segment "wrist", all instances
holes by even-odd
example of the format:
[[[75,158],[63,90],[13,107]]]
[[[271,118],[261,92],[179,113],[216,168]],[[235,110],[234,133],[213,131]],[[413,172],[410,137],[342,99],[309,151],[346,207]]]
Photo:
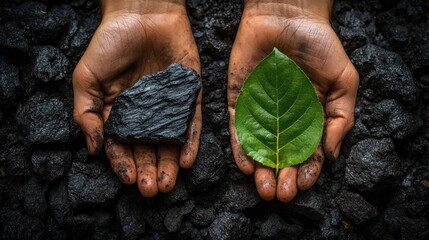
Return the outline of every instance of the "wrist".
[[[110,14],[132,13],[139,14],[150,14],[157,13],[155,14],[172,13],[181,13],[186,12],[186,6],[185,0],[100,0],[101,8],[103,17]]]
[[[329,21],[333,3],[333,0],[244,0],[245,5],[243,10],[249,15],[269,15],[281,17],[292,18],[317,18],[324,21]]]

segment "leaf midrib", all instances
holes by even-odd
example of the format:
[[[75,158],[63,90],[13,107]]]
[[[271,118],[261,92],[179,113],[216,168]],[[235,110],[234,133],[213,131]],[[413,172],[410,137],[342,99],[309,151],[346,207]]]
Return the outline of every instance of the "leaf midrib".
[[[280,161],[279,158],[279,139],[280,133],[279,124],[280,120],[279,115],[279,98],[278,79],[278,65],[279,64],[275,63],[275,71],[276,81],[275,79],[276,85],[276,125],[277,129],[276,134],[276,173],[275,171],[276,177],[278,174]]]

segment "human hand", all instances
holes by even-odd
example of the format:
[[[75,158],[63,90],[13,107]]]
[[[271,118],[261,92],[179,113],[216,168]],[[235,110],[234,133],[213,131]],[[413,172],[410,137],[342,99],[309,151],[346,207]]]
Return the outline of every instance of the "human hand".
[[[128,0],[102,0],[101,5],[103,17],[100,25],[96,31],[87,49],[74,70],[73,77],[74,103],[74,118],[85,134],[89,154],[97,154],[105,142],[105,150],[114,171],[121,181],[126,184],[132,184],[136,182],[143,196],[151,197],[159,192],[168,192],[174,187],[179,167],[188,168],[192,165],[196,157],[200,140],[201,126],[201,91],[198,97],[195,114],[189,125],[187,142],[181,147],[177,145],[129,144],[121,143],[103,134],[103,123],[108,118],[113,101],[117,95],[127,88],[131,87],[143,75],[154,73],[163,70],[172,63],[178,62],[185,66],[192,68],[200,74],[200,64],[198,52],[186,13],[185,0],[150,1]]]
[[[299,0],[293,0],[274,2],[266,0],[246,0],[242,18],[230,57],[228,77],[228,108],[230,119],[231,144],[235,161],[241,171],[246,174],[254,174],[257,191],[263,199],[270,200],[277,196],[280,201],[285,202],[291,201],[299,190],[309,189],[316,181],[320,173],[325,156],[331,159],[337,159],[339,154],[342,140],[354,124],[354,108],[359,79],[358,74],[345,52],[329,21],[333,1]],[[234,122],[236,101],[243,83],[254,68],[275,46],[295,61],[303,70],[311,80],[324,109],[325,121],[324,131],[322,142],[311,157],[301,165],[284,168],[279,172],[277,182],[272,169],[255,162],[245,154],[240,145],[238,140]]]

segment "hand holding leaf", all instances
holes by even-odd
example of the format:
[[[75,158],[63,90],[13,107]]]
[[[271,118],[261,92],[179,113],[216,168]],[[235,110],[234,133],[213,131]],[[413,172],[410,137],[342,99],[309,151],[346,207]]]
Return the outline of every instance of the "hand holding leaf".
[[[323,126],[323,110],[312,85],[308,78],[300,68],[290,59],[274,47],[274,51],[258,64],[249,76],[243,86],[240,95],[237,100],[235,118],[235,125],[240,143],[247,155],[266,166],[274,168],[277,176],[279,169],[301,163],[311,156],[320,142]]]
[[[333,160],[338,158],[342,140],[354,124],[354,108],[359,79],[357,73],[330,24],[329,19],[332,1],[289,1],[267,2],[246,0],[241,21],[231,53],[228,71],[228,110],[230,117],[231,146],[235,162],[242,172],[249,175],[254,174],[255,183],[259,194],[264,200],[270,200],[276,197],[283,202],[291,201],[299,190],[309,189],[316,181],[320,173],[325,157]],[[247,155],[243,149],[236,130],[236,121],[241,117],[236,116],[236,104],[238,96],[247,93],[241,89],[246,83],[251,72],[275,47],[286,54],[304,71],[309,78],[316,91],[318,99],[324,110],[324,121],[322,140],[312,155],[304,162],[296,166],[285,167],[278,165],[279,171],[277,177],[271,167],[264,166]],[[259,148],[255,146],[249,152],[256,152],[271,155],[272,164],[277,165],[276,143],[275,137],[267,146],[276,146]],[[264,130],[260,132],[253,132],[253,136],[247,137],[265,137],[274,132]],[[294,147],[295,143],[305,138],[298,138],[281,150]],[[279,153],[279,159],[286,159],[291,156],[287,153]],[[277,116],[272,106],[265,106],[264,109]],[[297,125],[304,125],[310,122],[304,122],[299,118]],[[288,159],[284,166],[291,164],[296,159]],[[257,121],[265,124],[268,117]],[[287,113],[288,117],[295,119],[294,114]],[[259,94],[266,90],[259,86]],[[291,130],[282,129],[287,131],[296,130],[293,126]],[[289,141],[296,138],[289,138],[284,141]],[[302,153],[301,157],[311,153]],[[310,133],[307,137],[314,137]],[[279,145],[286,144],[279,141]],[[298,130],[295,135],[299,135]],[[306,136],[305,141],[309,140]]]

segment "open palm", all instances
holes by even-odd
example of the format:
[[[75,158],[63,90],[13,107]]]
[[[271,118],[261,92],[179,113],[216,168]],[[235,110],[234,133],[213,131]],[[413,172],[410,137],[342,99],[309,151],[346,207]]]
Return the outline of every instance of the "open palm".
[[[194,69],[200,74],[200,65],[198,53],[192,34],[184,6],[177,4],[167,10],[163,8],[152,8],[154,12],[139,12],[115,11],[105,14],[88,47],[75,69],[73,76],[74,100],[74,118],[86,135],[89,154],[97,154],[104,144],[107,155],[111,162],[112,168],[123,183],[130,184],[136,183],[144,196],[154,196],[159,191],[168,193],[174,186],[179,166],[189,168],[193,163],[197,154],[201,129],[201,93],[197,101],[195,115],[190,124],[187,143],[182,146],[171,145],[127,144],[118,142],[103,133],[103,124],[109,114],[113,100],[120,93],[131,86],[143,75],[163,70],[169,65],[176,62]]]
[[[335,160],[339,154],[341,141],[354,124],[354,112],[355,98],[358,85],[358,74],[346,54],[338,38],[329,23],[329,19],[314,15],[286,16],[275,13],[265,13],[259,9],[247,8],[244,12],[232,51],[229,67],[228,84],[228,101],[230,120],[231,141],[234,157],[239,168],[246,174],[255,174],[255,182],[260,196],[264,199],[269,200],[275,197],[284,202],[291,201],[299,189],[305,190],[311,187],[318,178],[325,156]],[[251,71],[275,46],[295,61],[309,77],[315,88],[320,101],[324,107],[325,119],[323,142],[309,159],[298,167],[290,167],[280,170],[277,182],[272,170],[257,164],[243,152],[238,140],[234,124],[235,112],[235,103],[242,85]]]

